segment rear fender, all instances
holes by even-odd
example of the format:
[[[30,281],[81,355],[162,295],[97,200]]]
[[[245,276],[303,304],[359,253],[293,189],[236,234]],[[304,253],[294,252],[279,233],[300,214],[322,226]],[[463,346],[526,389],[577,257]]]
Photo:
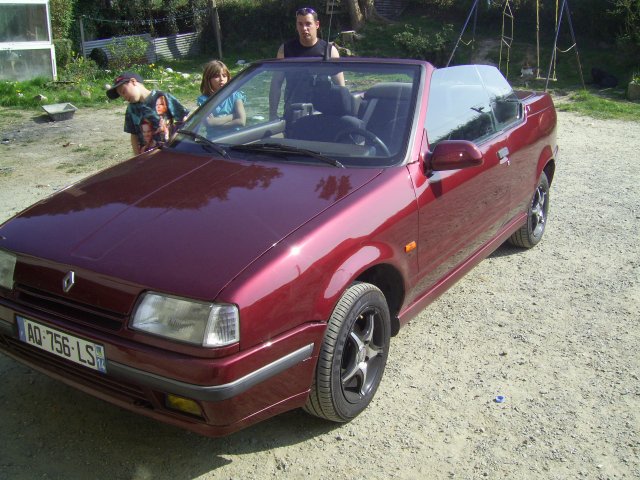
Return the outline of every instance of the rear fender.
[[[555,159],[557,155],[558,148],[559,147],[555,146],[555,152],[550,145],[546,145],[541,152],[538,161],[536,172],[537,173],[536,180],[539,178],[543,171],[546,173],[550,184],[552,183],[555,170]]]

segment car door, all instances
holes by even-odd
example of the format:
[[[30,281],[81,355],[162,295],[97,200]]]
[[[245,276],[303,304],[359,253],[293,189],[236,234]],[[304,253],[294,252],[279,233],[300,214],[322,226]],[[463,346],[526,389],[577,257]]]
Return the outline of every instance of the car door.
[[[505,220],[506,224],[515,216],[523,211],[524,206],[528,205],[533,187],[532,183],[537,181],[535,172],[536,164],[534,157],[535,146],[529,130],[524,127],[525,115],[522,103],[500,71],[494,67],[480,64],[477,68],[489,97],[498,135],[495,140],[501,163],[505,166],[503,170],[505,185],[507,185],[510,193],[509,212]]]
[[[507,166],[500,150],[504,146],[496,140],[498,136],[489,96],[474,65],[437,69],[432,76],[427,109],[426,134],[430,151],[441,140],[466,140],[475,143],[485,157],[482,165],[458,170],[433,172],[415,171],[414,178],[418,197],[419,219],[419,266],[422,278],[419,290],[426,291],[451,272],[494,236],[504,224],[509,213],[510,195],[507,179]]]

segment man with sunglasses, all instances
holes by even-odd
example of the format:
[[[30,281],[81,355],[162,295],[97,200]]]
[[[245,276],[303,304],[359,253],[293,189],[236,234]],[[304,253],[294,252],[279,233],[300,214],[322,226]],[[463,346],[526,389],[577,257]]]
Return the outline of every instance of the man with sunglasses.
[[[318,38],[318,30],[320,26],[317,13],[313,8],[306,7],[296,10],[296,28],[298,36],[287,41],[280,45],[276,58],[307,57],[324,57],[327,47],[327,41]],[[277,110],[281,95],[281,88],[286,76],[275,74],[272,80],[269,101],[270,109],[269,113],[271,119],[277,118]],[[292,102],[292,97],[296,90],[302,90],[301,85],[303,79],[295,79],[287,78],[287,85],[285,89],[285,107]],[[335,45],[330,45],[330,58],[340,58],[339,53]],[[334,82],[339,85],[344,85],[344,80],[342,74],[334,76]]]
[[[313,9],[307,7],[296,10],[296,29],[298,34],[298,38],[293,38],[280,45],[276,58],[301,57],[321,57],[325,55],[327,45],[326,41],[318,38],[318,30],[320,25],[317,12]],[[336,58],[340,56],[335,46],[331,46],[331,57]]]

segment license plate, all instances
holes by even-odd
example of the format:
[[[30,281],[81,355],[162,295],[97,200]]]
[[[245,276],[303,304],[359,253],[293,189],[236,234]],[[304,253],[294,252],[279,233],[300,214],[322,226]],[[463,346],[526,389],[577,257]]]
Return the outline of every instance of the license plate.
[[[20,316],[16,316],[19,332],[20,340],[28,344],[73,362],[106,374],[106,360],[103,346],[74,336],[56,329],[40,324],[26,318]]]

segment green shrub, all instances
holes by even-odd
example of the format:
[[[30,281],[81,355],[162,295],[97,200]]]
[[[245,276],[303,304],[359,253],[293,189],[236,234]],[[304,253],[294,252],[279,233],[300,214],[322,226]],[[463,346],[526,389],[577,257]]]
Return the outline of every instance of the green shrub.
[[[416,59],[427,60],[437,66],[443,65],[445,60],[445,55],[451,41],[453,33],[453,26],[450,24],[444,24],[442,30],[433,34],[429,34],[423,33],[422,29],[418,28],[417,33],[411,25],[405,25],[405,30],[393,36],[393,43],[405,56]]]
[[[619,29],[619,40],[624,40],[635,46],[638,49],[640,49],[640,0],[613,0],[614,5],[613,12],[618,20],[617,25]]]
[[[74,19],[73,11],[75,6],[75,0],[51,0],[49,9],[50,13],[52,31],[54,39],[60,39],[67,38]]]
[[[58,68],[64,68],[71,60],[73,56],[72,45],[71,40],[67,39],[54,39],[53,44],[54,42],[55,52],[56,64]]]
[[[110,56],[109,66],[116,71],[124,70],[134,65],[147,63],[146,56],[146,52],[148,47],[148,43],[144,38],[131,36],[117,41],[113,41],[106,46]]]
[[[100,70],[96,62],[90,59],[86,59],[80,55],[72,58],[70,62],[59,72],[59,79],[62,81],[80,83],[84,83],[93,81],[98,77]]]

